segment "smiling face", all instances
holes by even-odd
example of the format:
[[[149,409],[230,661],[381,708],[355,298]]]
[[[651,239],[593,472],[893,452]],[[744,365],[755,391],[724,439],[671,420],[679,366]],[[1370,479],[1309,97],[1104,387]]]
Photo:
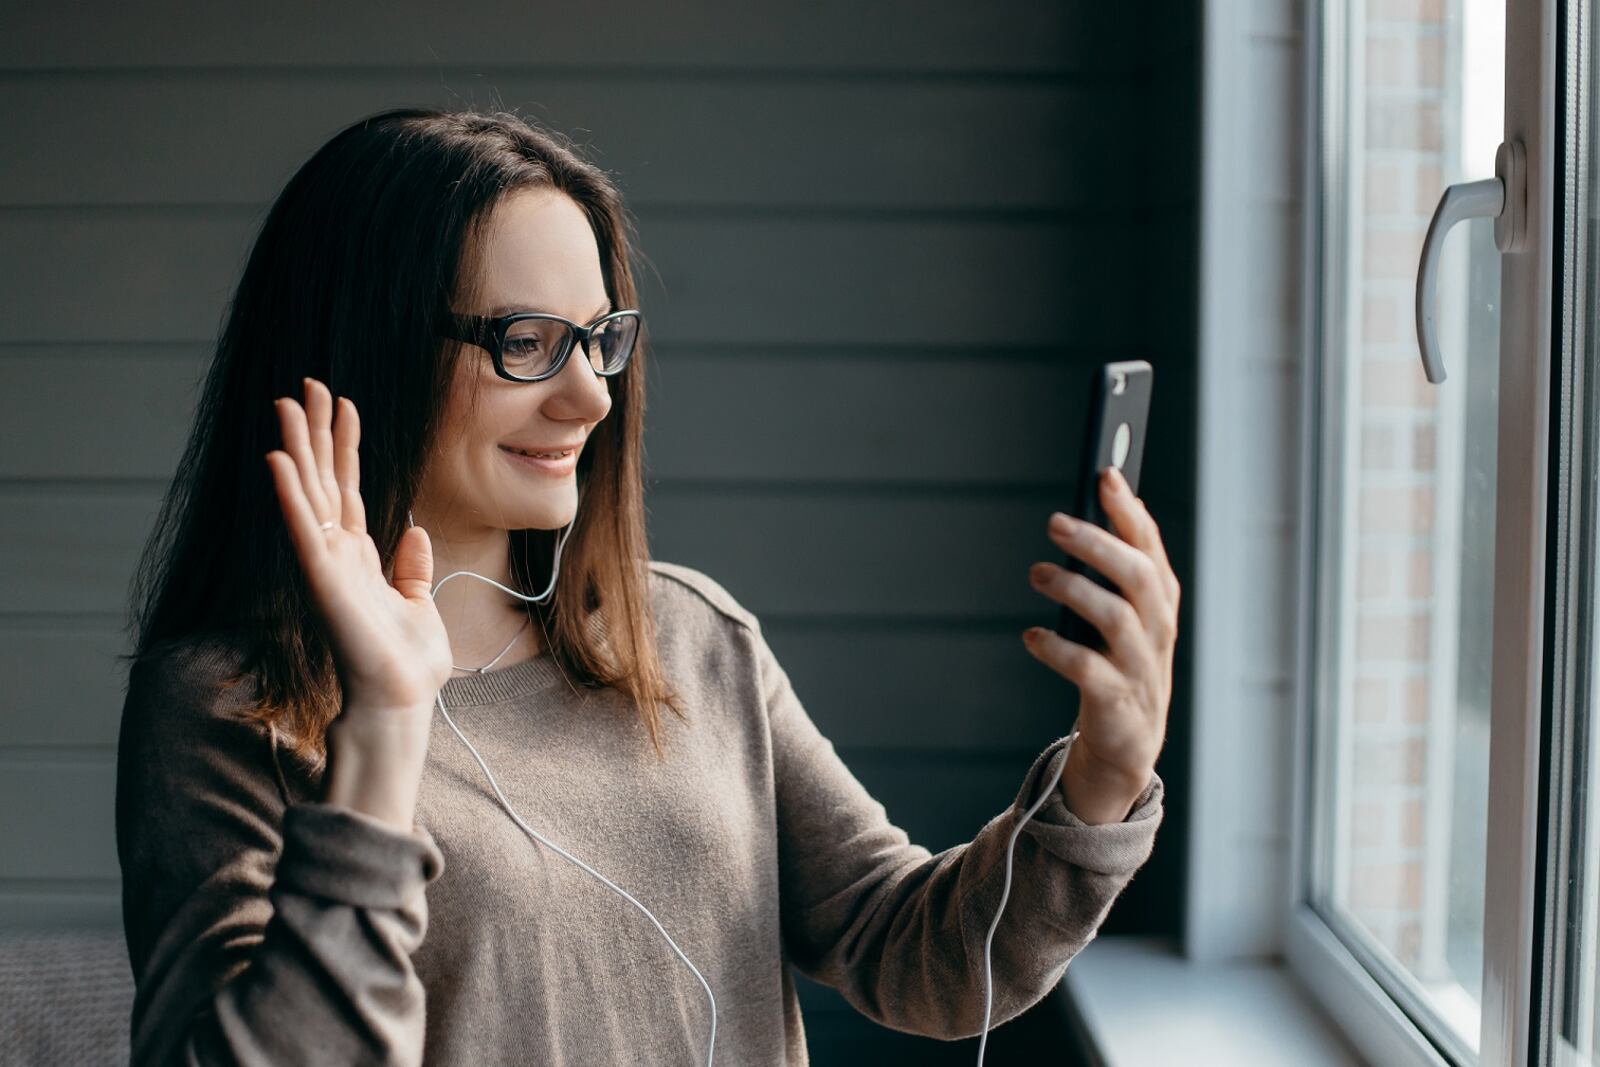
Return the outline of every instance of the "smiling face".
[[[510,450],[571,446],[584,441],[611,409],[609,385],[576,347],[558,375],[540,382],[514,383],[496,375],[489,351],[468,345],[459,360],[436,449],[424,473],[416,508],[464,539],[484,530],[559,529],[572,520],[577,503],[575,465],[582,451],[554,466],[518,459]],[[514,190],[494,207],[481,269],[480,300],[472,307],[453,305],[457,313],[487,315],[499,308],[550,312],[587,325],[610,307],[597,242],[586,216],[574,200],[556,189]]]

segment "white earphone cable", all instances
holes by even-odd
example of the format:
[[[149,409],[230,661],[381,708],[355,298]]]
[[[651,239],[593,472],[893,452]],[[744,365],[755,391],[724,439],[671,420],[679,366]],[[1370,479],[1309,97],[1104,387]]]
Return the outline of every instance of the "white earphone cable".
[[[717,1017],[715,997],[707,981],[653,914],[639,901],[602,874],[531,828],[514,809],[505,796],[483,758],[450,716],[439,693],[435,699],[445,722],[466,747],[481,768],[501,806],[520,829],[532,839],[544,845],[597,879],[637,908],[647,917],[699,982],[707,995],[711,1012],[710,1035],[707,1056],[707,1067],[713,1067]],[[468,576],[478,578],[526,602],[544,602],[552,595],[559,572],[561,551],[572,522],[557,535],[550,582],[545,591],[537,596],[527,596],[485,576],[466,571],[454,572],[434,585],[430,595],[436,594],[440,587],[455,576]],[[408,510],[408,526],[415,525]]]
[[[1064,757],[1051,780],[1032,804],[1015,822],[1008,841],[1005,856],[1002,894],[994,918],[989,926],[984,943],[984,1007],[982,1031],[978,1050],[977,1065],[982,1067],[991,1020],[993,999],[991,957],[992,941],[1007,902],[1012,876],[1014,846],[1022,828],[1058,787],[1066,762]],[[1069,736],[1068,749],[1076,735],[1075,728]]]

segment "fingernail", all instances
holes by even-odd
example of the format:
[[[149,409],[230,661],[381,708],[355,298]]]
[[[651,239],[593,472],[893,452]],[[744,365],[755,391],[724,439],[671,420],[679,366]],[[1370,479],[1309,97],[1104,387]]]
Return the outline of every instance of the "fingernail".
[[[1052,528],[1059,533],[1064,534],[1070,534],[1072,530],[1072,523],[1069,517],[1061,512],[1057,511],[1052,513],[1050,520]]]

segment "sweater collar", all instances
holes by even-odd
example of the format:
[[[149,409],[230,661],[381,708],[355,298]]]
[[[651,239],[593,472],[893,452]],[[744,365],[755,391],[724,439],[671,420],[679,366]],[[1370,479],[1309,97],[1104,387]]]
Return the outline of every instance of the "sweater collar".
[[[444,683],[439,696],[447,709],[499,703],[542,691],[558,684],[565,684],[568,680],[546,647],[533,657],[503,668],[477,673],[454,675]],[[589,617],[587,629],[590,638],[599,638],[605,629],[601,612],[595,612]]]

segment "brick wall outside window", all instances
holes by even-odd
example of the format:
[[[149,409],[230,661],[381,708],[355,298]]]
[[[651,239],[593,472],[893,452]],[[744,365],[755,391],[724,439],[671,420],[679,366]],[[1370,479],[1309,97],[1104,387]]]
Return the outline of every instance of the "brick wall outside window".
[[[1356,448],[1355,617],[1350,716],[1349,880],[1342,896],[1361,922],[1411,970],[1422,967],[1425,891],[1431,626],[1449,622],[1435,619],[1433,569],[1437,392],[1422,374],[1414,331],[1413,288],[1423,233],[1442,189],[1446,134],[1445,28],[1441,0],[1368,0],[1364,33],[1365,70],[1351,70],[1352,106],[1362,106],[1361,201],[1356,219],[1362,248],[1359,281],[1350,296],[1359,302],[1359,336],[1350,337],[1350,357],[1360,360],[1360,395],[1352,398],[1351,432],[1360,433]]]

